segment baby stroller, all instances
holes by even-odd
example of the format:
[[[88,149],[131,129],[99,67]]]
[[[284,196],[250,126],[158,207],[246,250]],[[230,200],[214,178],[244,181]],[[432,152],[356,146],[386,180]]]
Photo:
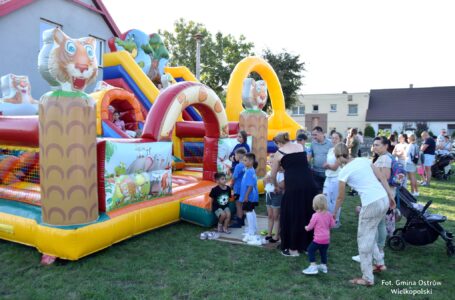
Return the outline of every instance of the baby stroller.
[[[436,160],[434,164],[431,168],[432,173],[432,177],[436,178],[437,179],[442,179],[447,180],[449,179],[453,172],[451,169],[451,162],[455,159],[454,154],[450,153],[448,154],[440,154],[436,155]]]
[[[445,216],[434,214],[430,214],[427,210],[433,201],[429,201],[425,206],[416,203],[416,199],[403,187],[399,187],[397,190],[397,198],[396,196],[397,207],[406,219],[406,223],[403,228],[397,228],[387,242],[389,247],[393,250],[404,250],[406,243],[417,246],[425,245],[433,243],[440,236],[446,242],[447,252],[447,256],[453,256],[455,251],[453,243],[453,234],[445,230],[440,224],[447,220]]]

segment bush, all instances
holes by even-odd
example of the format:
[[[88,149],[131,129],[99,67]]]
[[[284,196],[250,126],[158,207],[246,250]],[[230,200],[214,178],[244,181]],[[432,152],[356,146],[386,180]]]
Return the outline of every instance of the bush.
[[[451,135],[452,138],[455,139],[455,131],[453,131]]]
[[[373,127],[369,125],[368,124],[365,128],[364,132],[364,136],[366,137],[370,137],[374,138],[375,136],[375,132]]]

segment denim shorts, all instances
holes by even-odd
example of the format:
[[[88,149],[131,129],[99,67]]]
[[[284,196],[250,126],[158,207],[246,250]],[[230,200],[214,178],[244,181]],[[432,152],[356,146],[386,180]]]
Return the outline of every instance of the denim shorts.
[[[405,171],[411,173],[415,173],[417,170],[417,165],[412,162],[407,162],[405,165]]]
[[[428,167],[429,166],[431,167],[434,163],[435,159],[435,155],[428,154],[424,154],[424,161],[423,165]]]
[[[274,208],[280,208],[283,195],[282,193],[267,193],[266,196],[266,205],[271,207]]]

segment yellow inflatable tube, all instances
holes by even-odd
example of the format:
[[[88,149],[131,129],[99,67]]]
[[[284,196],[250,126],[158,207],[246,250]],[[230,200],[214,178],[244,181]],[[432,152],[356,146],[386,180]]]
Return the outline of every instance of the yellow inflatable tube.
[[[35,220],[6,213],[0,213],[0,238],[30,246],[36,247],[41,253],[69,260],[76,260],[95,252],[99,251],[121,241],[150,230],[172,223],[179,221],[180,202],[182,198],[171,202],[167,202],[127,213],[102,222],[96,223],[75,229],[62,229],[38,224]]]
[[[186,81],[197,82],[199,82],[192,72],[186,67],[181,66],[179,67],[165,67],[164,69],[165,73],[169,73],[174,78],[182,78]]]
[[[298,129],[303,128],[299,124],[288,115],[285,109],[284,97],[279,80],[274,70],[266,61],[259,57],[247,57],[238,63],[232,73],[227,87],[226,106],[226,111],[229,121],[239,121],[240,113],[244,110],[242,104],[242,91],[244,79],[248,77],[250,73],[255,72],[259,74],[267,83],[270,98],[273,111],[272,115],[268,118],[268,140],[272,140],[277,133],[286,131],[289,132],[291,139],[295,139],[295,134]]]

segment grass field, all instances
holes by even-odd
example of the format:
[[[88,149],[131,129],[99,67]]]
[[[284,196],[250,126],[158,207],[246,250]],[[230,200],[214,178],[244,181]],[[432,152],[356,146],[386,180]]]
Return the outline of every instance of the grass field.
[[[407,246],[403,252],[394,252],[386,248],[386,263],[389,271],[376,276],[376,286],[369,288],[352,286],[347,281],[360,274],[359,264],[351,260],[351,256],[357,254],[356,231],[357,219],[353,208],[360,203],[357,197],[348,197],[344,205],[341,219],[343,226],[333,231],[329,254],[329,273],[310,277],[302,275],[301,270],[308,265],[305,254],[298,258],[284,257],[277,251],[213,241],[200,241],[198,237],[203,228],[183,222],[159,229],[128,240],[76,262],[58,261],[49,267],[39,265],[40,255],[35,249],[0,240],[0,299],[7,299],[235,299],[380,299],[399,298],[391,293],[391,288],[429,289],[433,294],[414,297],[418,299],[455,299],[455,257],[447,258],[445,245],[440,237],[434,244],[420,247]],[[455,178],[448,182],[435,182],[431,188],[421,188],[421,201],[434,200],[430,211],[448,216],[443,227],[455,233]],[[396,281],[417,281],[417,286],[409,285],[395,286]],[[419,280],[435,282],[438,286],[419,286]],[[264,213],[265,208],[262,202],[258,212]],[[412,298],[408,295],[400,298]],[[390,281],[392,285],[385,285]]]

